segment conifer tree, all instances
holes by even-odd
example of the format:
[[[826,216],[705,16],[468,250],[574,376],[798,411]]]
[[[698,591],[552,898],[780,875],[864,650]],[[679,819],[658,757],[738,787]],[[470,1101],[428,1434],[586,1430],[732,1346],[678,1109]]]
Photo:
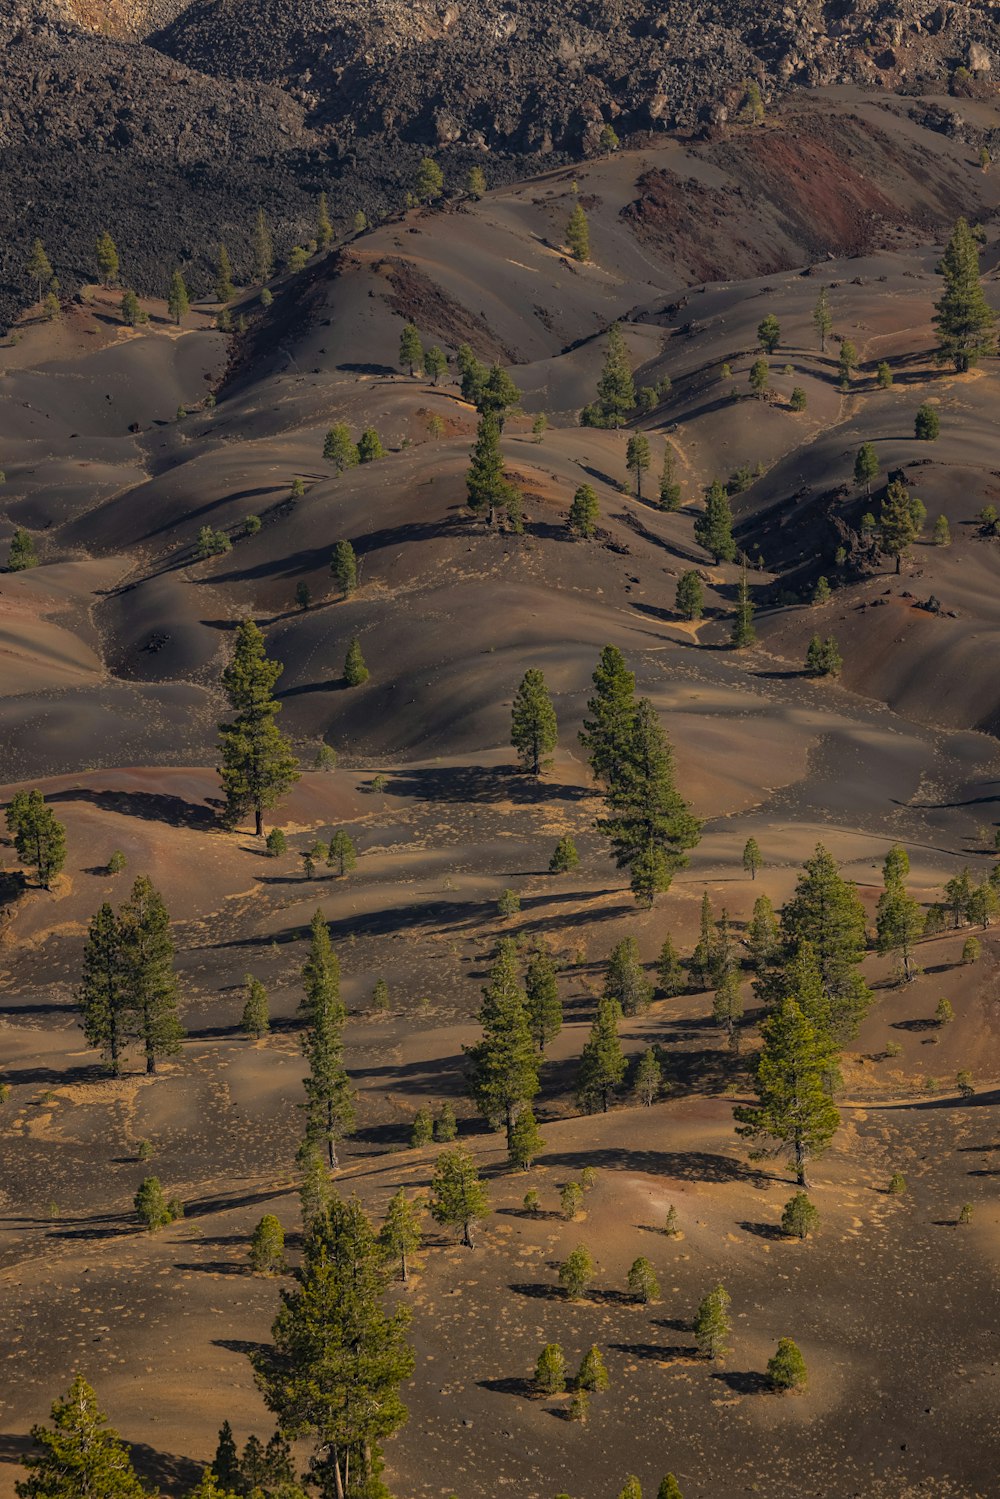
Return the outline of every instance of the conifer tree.
[[[873,443],[866,442],[861,445],[856,455],[854,466],[854,481],[857,486],[865,485],[866,494],[870,497],[872,484],[879,474],[880,468],[877,453]]]
[[[515,944],[508,939],[502,942],[487,985],[483,990],[483,1004],[478,1015],[484,1038],[466,1052],[470,1060],[470,1092],[481,1114],[495,1127],[505,1124],[509,1151],[517,1114],[537,1094],[539,1061],[530,1027],[527,999],[518,982]]]
[[[594,779],[607,785],[618,776],[625,762],[636,711],[634,674],[628,670],[624,657],[617,647],[608,644],[603,649],[593,676],[595,691],[587,705],[589,719],[585,719],[580,737],[581,744],[589,753],[589,763]]]
[[[642,1492],[639,1480],[636,1476],[632,1475],[627,1479],[616,1499],[642,1499]]]
[[[252,252],[255,283],[261,285],[271,279],[274,266],[274,250],[273,241],[269,225],[263,209],[258,209],[252,240]]]
[[[855,344],[849,339],[844,338],[841,343],[839,357],[840,387],[845,392],[849,389],[853,372],[858,367],[858,354]]]
[[[109,232],[104,230],[97,240],[96,253],[102,287],[108,288],[112,286],[117,279],[119,270],[119,257],[116,245]]]
[[[301,1174],[298,1192],[303,1230],[308,1235],[314,1227],[328,1212],[333,1196],[333,1190],[328,1169],[322,1152],[305,1137],[301,1143],[296,1155],[296,1162]]]
[[[763,866],[763,861],[759,847],[755,839],[751,837],[745,842],[742,858],[742,864],[745,871],[755,880],[758,872]]]
[[[498,513],[511,510],[517,492],[514,486],[504,478],[504,462],[500,447],[500,426],[497,416],[490,411],[479,416],[477,435],[466,477],[469,508],[477,515],[484,516],[491,527],[495,525]]]
[[[583,1244],[573,1250],[559,1268],[558,1276],[559,1282],[567,1298],[571,1300],[580,1299],[593,1279],[596,1268],[588,1248]]]
[[[66,853],[65,827],[56,818],[40,791],[34,789],[16,799],[17,815],[12,827],[18,857],[25,866],[34,870],[39,883],[46,891],[65,865]]]
[[[891,480],[882,502],[878,525],[879,544],[881,549],[895,559],[895,573],[900,574],[902,560],[919,534],[921,528],[914,507],[916,503],[911,497],[903,480]]]
[[[399,1396],[400,1386],[412,1376],[415,1359],[405,1337],[410,1312],[401,1307],[388,1314],[382,1303],[390,1276],[371,1227],[358,1202],[335,1200],[306,1236],[304,1262],[295,1272],[295,1288],[281,1292],[282,1305],[272,1329],[273,1345],[252,1356],[257,1382],[283,1436],[293,1440],[310,1436],[317,1451],[316,1473],[322,1491],[340,1496],[376,1493],[382,1442],[404,1423],[408,1413]]]
[[[538,1127],[534,1113],[530,1105],[525,1105],[518,1114],[511,1133],[508,1151],[509,1162],[513,1168],[528,1170],[544,1147],[544,1140]]]
[[[947,547],[951,545],[951,536],[950,527],[947,516],[940,514],[935,521],[933,531],[933,545]]]
[[[582,1389],[592,1393],[601,1393],[607,1390],[610,1382],[605,1362],[598,1346],[593,1344],[584,1356],[574,1382],[577,1389]]]
[[[749,382],[751,390],[760,401],[764,400],[769,390],[769,367],[765,359],[759,358],[753,362],[749,374]]]
[[[659,484],[659,502],[661,509],[670,512],[678,510],[681,505],[681,486],[676,482],[675,473],[676,458],[672,444],[668,441],[665,445],[664,459]]]
[[[565,873],[577,867],[580,861],[578,851],[572,838],[568,835],[562,835],[558,841],[549,862],[549,873]]]
[[[82,1025],[88,1044],[100,1050],[112,1074],[120,1075],[127,1037],[130,996],[126,990],[120,925],[111,905],[105,901],[91,920],[83,954],[82,977],[77,999]]]
[[[583,1049],[576,1084],[576,1095],[581,1107],[587,1112],[608,1111],[611,1097],[623,1082],[627,1068],[618,1033],[621,1011],[616,999],[602,998],[599,1002],[589,1037]]]
[[[409,1258],[419,1251],[422,1241],[422,1233],[420,1225],[421,1205],[407,1198],[404,1187],[400,1187],[390,1200],[383,1225],[379,1235],[379,1245],[388,1262],[398,1265],[400,1278],[404,1283],[409,1280]]]
[[[353,1131],[355,1119],[352,1088],[343,1062],[342,1030],[345,1014],[339,990],[339,964],[329,942],[329,932],[321,911],[317,910],[312,920],[310,954],[303,971],[305,994],[304,1009],[308,1017],[308,1027],[302,1038],[302,1049],[310,1071],[304,1080],[307,1143],[326,1151],[330,1169],[339,1167],[337,1144]]]
[[[713,1004],[713,1017],[717,1025],[725,1031],[729,1047],[735,1051],[739,1051],[739,1023],[743,1017],[744,1009],[738,972],[728,966],[719,976]]]
[[[615,323],[608,330],[606,352],[601,376],[598,382],[596,402],[584,409],[581,419],[583,425],[617,429],[624,425],[636,405],[636,393],[626,344],[619,324]]]
[[[39,561],[33,539],[25,528],[19,527],[14,530],[11,538],[8,559],[8,572],[16,572],[32,568],[38,565]]]
[[[758,342],[768,355],[772,355],[780,344],[781,336],[780,324],[775,314],[767,314],[757,326],[757,338]]]
[[[463,400],[478,407],[480,395],[490,372],[488,368],[477,359],[470,345],[463,343],[456,350],[456,364],[459,374],[460,389]]]
[[[417,196],[420,202],[430,204],[442,196],[444,185],[443,173],[439,165],[433,158],[425,157],[421,162],[418,170],[415,187]]]
[[[153,1233],[162,1227],[169,1225],[182,1214],[178,1203],[168,1201],[159,1180],[156,1176],[148,1176],[143,1179],[134,1197],[134,1210],[149,1233]]]
[[[767,1367],[767,1377],[773,1388],[784,1391],[804,1387],[807,1382],[807,1373],[805,1363],[800,1350],[793,1340],[788,1338],[780,1338],[775,1354],[770,1358]]]
[[[247,974],[244,980],[246,997],[241,1019],[241,1028],[246,1035],[259,1040],[270,1031],[270,1023],[267,990],[259,979]]]
[[[649,1008],[653,995],[653,986],[647,979],[640,959],[637,940],[634,936],[629,935],[619,941],[612,950],[605,979],[604,996],[617,1001],[624,1015],[633,1015],[645,1012]]]
[[[833,329],[833,320],[827,290],[824,286],[820,291],[813,312],[813,322],[820,340],[820,346],[821,352],[825,353],[826,347],[826,341]]]
[[[690,570],[682,574],[677,583],[675,599],[675,609],[685,620],[694,621],[701,619],[704,611],[704,597],[702,585],[698,571]]]
[[[674,785],[673,752],[649,699],[638,700],[621,760],[609,780],[606,802],[607,815],[595,825],[609,839],[616,865],[629,872],[632,891],[638,904],[650,908],[657,893],[668,890],[674,872],[687,863],[686,850],[695,847],[700,838],[700,826]]]
[[[582,205],[579,200],[575,205],[566,226],[565,237],[574,259],[581,263],[590,259],[590,240],[588,219]]]
[[[431,1187],[430,1210],[436,1222],[461,1229],[465,1246],[474,1249],[473,1235],[475,1227],[490,1213],[487,1187],[481,1182],[473,1157],[465,1147],[457,1146],[450,1151],[444,1152],[437,1158]]]
[[[357,563],[354,549],[350,541],[339,541],[335,546],[330,565],[331,574],[337,583],[344,598],[350,596],[357,586]]]
[[[349,643],[344,666],[344,679],[349,687],[357,687],[368,681],[370,674],[363,655],[358,637],[353,637]]]
[[[751,920],[747,928],[746,938],[751,964],[759,974],[772,963],[780,947],[780,936],[778,923],[771,901],[765,894],[755,900]]]
[[[817,845],[814,856],[806,862],[792,898],[782,912],[782,933],[789,955],[803,940],[811,943],[818,962],[825,991],[830,1001],[832,1034],[839,1041],[851,1040],[871,1001],[870,992],[857,970],[866,952],[866,922],[864,909],[854,887],[841,877],[834,860],[822,845]]]
[[[537,1393],[549,1396],[563,1392],[566,1387],[565,1359],[562,1350],[558,1344],[550,1343],[543,1348],[537,1360],[533,1380],[534,1387]]]
[[[447,358],[443,351],[436,345],[426,350],[423,359],[423,364],[426,375],[430,378],[433,385],[437,387],[440,377],[447,373],[448,363]]]
[[[359,439],[357,448],[359,463],[363,464],[376,461],[385,456],[385,451],[378,433],[376,429],[370,427],[363,430]]]
[[[557,745],[557,721],[542,671],[532,668],[525,673],[514,699],[512,709],[511,742],[517,752],[524,771],[538,776],[541,772],[544,759]]]
[[[629,1270],[627,1280],[628,1290],[636,1301],[643,1304],[658,1300],[660,1295],[660,1288],[651,1263],[645,1256],[640,1256],[634,1261]]]
[[[718,1359],[727,1353],[726,1341],[732,1330],[729,1314],[731,1298],[722,1285],[718,1285],[704,1297],[699,1306],[694,1323],[694,1332],[697,1345],[702,1354],[712,1360]]]
[[[745,557],[742,564],[738,592],[737,605],[733,620],[731,642],[734,649],[743,649],[752,646],[756,640],[756,633],[753,622],[754,608],[749,589]]]
[[[736,549],[732,534],[732,516],[729,498],[723,485],[716,479],[707,491],[705,511],[696,518],[694,525],[695,538],[702,547],[712,555],[716,563],[735,561]]]
[[[716,931],[708,889],[704,889],[701,904],[699,937],[689,967],[689,974],[693,983],[706,987],[713,973]]]
[[[316,216],[316,232],[317,244],[322,251],[328,249],[333,239],[333,227],[329,215],[327,195],[323,190],[318,197]]]
[[[658,988],[661,994],[666,997],[673,997],[684,992],[686,986],[684,971],[677,951],[670,935],[666,934],[657,961]]]
[[[936,304],[936,314],[933,320],[938,330],[938,361],[952,364],[957,372],[964,372],[975,366],[993,347],[991,335],[996,315],[986,300],[980,281],[978,244],[964,216],[957,221],[939,268],[945,283],[944,291]]]
[[[190,301],[184,278],[181,272],[178,268],[173,273],[168,294],[168,313],[178,327],[183,319],[190,309]]]
[[[805,1192],[799,1190],[785,1205],[781,1220],[781,1229],[785,1235],[803,1240],[816,1228],[819,1218],[817,1210]]]
[[[239,625],[232,657],[222,676],[222,685],[232,710],[232,720],[219,725],[222,764],[219,771],[226,800],[226,822],[233,827],[249,811],[253,810],[256,836],[263,836],[263,810],[273,808],[299,777],[289,743],[274,723],[281,706],[274,698],[273,689],[284,667],[267,656],[263,635],[253,620],[247,619]]]
[[[400,341],[399,363],[412,377],[423,367],[424,359],[424,351],[418,330],[412,323],[408,322],[404,326]]]
[[[156,1074],[158,1058],[177,1053],[184,1033],[177,1016],[177,981],[174,969],[174,947],[170,929],[170,919],[161,896],[147,876],[139,876],[134,882],[129,900],[120,913],[121,962],[124,988],[128,999],[131,1031],[144,1047],[146,1074]]]
[[[261,1218],[253,1232],[248,1253],[252,1272],[263,1275],[280,1274],[285,1268],[285,1240],[284,1231],[279,1220],[272,1214],[266,1214]]]
[[[240,1472],[238,1451],[230,1422],[225,1420],[220,1430],[215,1454],[209,1472],[221,1489],[228,1491],[236,1489],[241,1477]]]
[[[940,435],[940,418],[935,408],[928,403],[923,403],[916,412],[914,426],[916,440],[935,441]]]
[[[358,464],[359,460],[358,448],[351,438],[348,426],[344,423],[337,423],[328,430],[324,443],[323,456],[325,461],[332,464],[339,473]]]
[[[141,322],[146,320],[146,315],[142,312],[136,292],[130,288],[125,288],[122,293],[120,308],[123,325],[130,327],[135,327]]]
[[[343,878],[357,866],[356,850],[353,842],[346,830],[341,829],[336,831],[330,841],[327,854],[327,863],[329,867],[336,869],[339,876]]]
[[[658,1489],[656,1499],[684,1499],[676,1477],[671,1473],[667,1473],[662,1480]]]
[[[649,468],[651,457],[649,443],[645,433],[638,432],[629,438],[626,453],[626,465],[629,471],[634,475],[636,488],[636,498],[641,501],[642,496],[641,491],[642,474]]]
[[[923,932],[924,920],[919,904],[906,890],[901,877],[891,876],[879,900],[876,915],[877,949],[880,955],[895,954],[898,958],[904,982],[909,983],[914,978],[913,957],[913,946]]]
[[[659,1098],[663,1085],[662,1070],[653,1047],[649,1047],[643,1053],[637,1066],[633,1090],[636,1099],[643,1107],[651,1107]]]
[[[486,180],[482,167],[475,166],[469,169],[466,180],[466,192],[475,200],[480,200],[486,193]]]
[[[145,1490],[136,1476],[128,1447],[110,1425],[98,1406],[95,1391],[78,1372],[65,1396],[56,1400],[51,1409],[52,1426],[36,1425],[31,1430],[33,1448],[21,1459],[28,1476],[14,1485],[19,1499],[144,1499]]]
[[[53,268],[41,240],[37,238],[33,241],[32,250],[26,268],[28,275],[34,283],[36,292],[35,301],[41,302],[43,289],[53,278]]]
[[[233,270],[231,260],[226,245],[220,242],[217,254],[215,286],[215,295],[217,301],[224,304],[230,302],[236,294],[236,289],[233,279]]]
[[[543,1052],[546,1046],[559,1035],[562,1025],[562,1005],[559,997],[555,965],[549,953],[543,948],[537,948],[532,954],[527,967],[525,987],[529,1029],[538,1051]]]
[[[827,1149],[839,1125],[839,1113],[825,1089],[825,1076],[828,1064],[828,1048],[795,999],[788,996],[760,1026],[764,1047],[758,1058],[753,1080],[758,1102],[734,1109],[738,1135],[760,1146],[770,1140],[777,1151],[788,1146],[792,1151],[798,1184],[807,1188],[807,1162]]]
[[[582,538],[589,539],[594,536],[599,515],[598,497],[593,487],[584,483],[575,490],[568,517],[568,528]]]

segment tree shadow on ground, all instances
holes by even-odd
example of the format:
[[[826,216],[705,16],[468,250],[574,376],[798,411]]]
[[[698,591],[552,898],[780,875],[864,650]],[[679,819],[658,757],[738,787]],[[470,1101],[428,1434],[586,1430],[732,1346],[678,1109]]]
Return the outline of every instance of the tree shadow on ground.
[[[771,1389],[770,1382],[765,1375],[757,1371],[717,1370],[711,1377],[736,1393],[748,1395],[765,1393]]]
[[[688,1181],[769,1183],[776,1178],[728,1157],[704,1151],[671,1152],[665,1151],[640,1151],[618,1146],[579,1152],[546,1152],[542,1163],[547,1167],[562,1166],[574,1171],[589,1165],[604,1169],[617,1169],[671,1177]]]
[[[525,775],[512,767],[492,767],[468,765],[452,767],[425,767],[408,769],[390,776],[386,789],[388,794],[404,797],[412,797],[425,802],[464,802],[485,804],[509,801],[521,805],[531,805],[554,800],[583,800],[593,797],[595,793],[591,788],[549,782]]]
[[[204,831],[219,830],[219,818],[211,805],[192,803],[178,796],[168,794],[75,788],[50,793],[46,799],[50,805],[78,802],[87,802],[103,810],[117,813],[121,815]]]
[[[737,1226],[747,1233],[770,1242],[779,1242],[788,1238],[778,1225],[760,1222],[740,1221]]]
[[[199,1262],[191,1261],[174,1263],[174,1269],[180,1272],[210,1274],[239,1277],[248,1276],[252,1273],[249,1264],[240,1264],[236,1262],[216,1260]]]
[[[534,1387],[533,1381],[528,1378],[509,1377],[503,1378],[488,1379],[477,1381],[477,1387],[495,1393],[510,1395],[526,1399],[537,1398],[538,1393]]]
[[[655,1361],[661,1363],[693,1358],[697,1355],[697,1350],[691,1346],[658,1345],[647,1343],[612,1343],[608,1346],[616,1351],[620,1351],[633,1358]]]
[[[531,1299],[536,1299],[568,1303],[570,1299],[558,1284],[536,1283],[510,1283],[508,1289],[515,1294]]]

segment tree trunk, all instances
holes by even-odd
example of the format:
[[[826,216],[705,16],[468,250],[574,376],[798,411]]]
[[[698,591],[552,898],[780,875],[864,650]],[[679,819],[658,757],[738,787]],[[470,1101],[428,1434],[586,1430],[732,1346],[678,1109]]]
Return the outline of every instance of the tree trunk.
[[[641,501],[642,497],[641,492],[641,471],[637,467],[636,474],[637,496],[637,500]]]
[[[255,832],[257,837],[263,836],[263,808],[258,803],[255,807]]]
[[[896,562],[895,571],[896,575],[899,575],[901,571],[901,553],[897,553],[896,558]]]
[[[797,1179],[799,1186],[806,1189],[810,1184],[807,1179],[805,1152],[801,1141],[795,1141],[795,1160]]]
[[[467,1248],[474,1249],[474,1245],[472,1233],[472,1229],[470,1220],[466,1220],[463,1225],[463,1243]]]
[[[408,1280],[408,1268],[405,1248],[401,1252],[401,1278],[405,1284]]]

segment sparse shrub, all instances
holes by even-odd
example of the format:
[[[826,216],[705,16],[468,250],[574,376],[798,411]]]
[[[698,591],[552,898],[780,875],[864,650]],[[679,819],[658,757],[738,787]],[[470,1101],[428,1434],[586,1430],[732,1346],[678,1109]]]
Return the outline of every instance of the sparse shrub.
[[[277,828],[272,828],[268,833],[266,839],[266,847],[269,857],[279,857],[285,854],[287,850],[287,839],[282,830]]]
[[[148,1140],[145,1139],[139,1142],[136,1153],[136,1157],[139,1162],[144,1163],[152,1159],[155,1153],[153,1144]]]
[[[412,1125],[410,1142],[411,1148],[419,1148],[433,1141],[434,1127],[434,1122],[430,1111],[422,1108],[417,1112]]]
[[[551,1342],[543,1348],[536,1363],[533,1382],[535,1390],[540,1394],[549,1396],[562,1393],[566,1388],[565,1359],[560,1346]]]
[[[784,1391],[804,1387],[807,1382],[807,1372],[801,1352],[793,1340],[783,1337],[779,1342],[775,1353],[767,1364],[767,1377],[773,1389]]]
[[[524,1211],[536,1217],[540,1210],[541,1199],[537,1189],[529,1189],[524,1196],[522,1204]]]
[[[633,1263],[629,1269],[627,1283],[629,1292],[637,1302],[644,1304],[658,1300],[660,1295],[660,1287],[651,1263],[646,1257],[640,1256]]]
[[[664,1234],[669,1237],[676,1237],[680,1233],[678,1215],[675,1207],[671,1204],[667,1213],[664,1225]]]
[[[385,1013],[389,1007],[389,991],[388,986],[384,978],[379,978],[374,987],[372,998],[372,1007],[376,1012]]]
[[[807,395],[806,391],[803,387],[797,386],[791,391],[790,400],[790,409],[796,412],[800,412],[805,410],[807,406]]]
[[[951,545],[951,539],[950,526],[946,515],[940,514],[935,521],[932,535],[933,545],[946,547]]]
[[[578,1387],[574,1389],[568,1409],[568,1420],[586,1425],[589,1416],[590,1393],[586,1388]]]
[[[135,1195],[134,1208],[140,1220],[148,1231],[153,1232],[160,1228],[169,1224],[182,1215],[182,1210],[178,1211],[180,1204],[175,1200],[167,1201],[158,1177],[151,1176],[144,1178]]]
[[[106,870],[107,874],[114,875],[121,873],[126,867],[126,858],[123,852],[119,850],[115,850],[108,859]]]
[[[907,1187],[906,1179],[902,1172],[892,1172],[887,1189],[891,1195],[900,1195],[905,1194]]]
[[[876,383],[880,389],[885,389],[890,388],[893,384],[893,376],[891,368],[887,362],[882,361],[877,365],[876,376]]]
[[[782,1232],[789,1237],[796,1237],[803,1240],[817,1229],[819,1218],[818,1211],[805,1192],[800,1190],[786,1204],[782,1214],[781,1223]]]
[[[888,1059],[896,1058],[902,1054],[902,1047],[900,1043],[892,1041],[886,1044],[884,1051],[884,1056]]]
[[[970,936],[965,941],[962,949],[961,960],[963,964],[971,964],[977,962],[981,955],[981,944],[977,938]]]
[[[583,1169],[580,1175],[580,1184],[584,1192],[590,1191],[597,1183],[597,1172],[594,1167],[588,1166]]]
[[[946,1024],[951,1023],[954,1019],[954,1013],[953,1006],[947,998],[941,997],[938,1001],[935,1011],[934,1018],[938,1026],[942,1026]]]
[[[960,1069],[956,1075],[956,1086],[962,1098],[967,1100],[973,1098],[975,1091],[971,1072],[966,1069]]]
[[[580,1183],[575,1181],[570,1181],[563,1186],[560,1193],[560,1205],[562,1217],[567,1221],[573,1221],[579,1212],[582,1205],[584,1193]]]
[[[580,865],[579,854],[573,839],[568,835],[563,835],[558,841],[549,862],[549,873],[566,873]]]
[[[574,1249],[560,1267],[558,1274],[559,1282],[567,1298],[573,1300],[580,1299],[593,1279],[596,1268],[587,1246],[581,1245]]]
[[[915,418],[915,436],[918,440],[933,441],[940,436],[940,419],[938,413],[931,405],[924,403],[918,408]]]
[[[245,1034],[259,1040],[270,1030],[270,1020],[267,991],[259,980],[248,974],[244,979],[246,998],[241,1020],[241,1028]]]
[[[434,1140],[441,1143],[449,1143],[457,1138],[458,1128],[456,1116],[452,1105],[446,1102],[442,1105],[434,1122],[433,1131]]]
[[[609,1376],[603,1357],[597,1345],[592,1345],[584,1356],[575,1380],[575,1388],[594,1393],[603,1393],[609,1386]]]
[[[206,525],[200,528],[196,545],[196,553],[198,560],[206,560],[214,556],[226,554],[232,550],[230,539],[226,533]]]
[[[829,583],[825,576],[820,576],[817,580],[813,590],[812,599],[813,605],[821,605],[829,600],[831,593]]]
[[[275,1215],[269,1214],[263,1216],[254,1230],[249,1247],[249,1257],[253,1273],[268,1275],[281,1273],[285,1268],[285,1239],[283,1227]]]
[[[512,917],[520,912],[521,906],[520,896],[514,891],[510,889],[504,889],[497,900],[498,915],[504,919]]]
[[[957,1221],[959,1225],[967,1225],[972,1221],[973,1215],[973,1204],[967,1202],[961,1206]]]
[[[11,1094],[11,1088],[10,1084],[4,1083],[0,1083],[0,1106],[4,1105],[9,1101]]]
[[[338,758],[336,751],[330,746],[324,743],[318,747],[313,763],[314,768],[318,771],[332,771],[336,769]]]

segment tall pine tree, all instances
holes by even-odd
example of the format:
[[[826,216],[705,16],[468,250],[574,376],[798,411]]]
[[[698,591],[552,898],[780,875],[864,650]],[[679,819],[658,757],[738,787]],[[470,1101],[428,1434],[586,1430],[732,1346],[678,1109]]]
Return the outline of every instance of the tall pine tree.
[[[734,1109],[738,1135],[753,1142],[760,1150],[791,1148],[797,1180],[802,1187],[808,1186],[807,1162],[826,1151],[839,1125],[839,1114],[825,1087],[829,1055],[824,1039],[806,1017],[796,999],[789,997],[760,1026],[764,1047],[757,1058],[753,1081],[758,1102]]]
[[[87,1043],[101,1051],[112,1074],[119,1075],[128,1032],[128,1014],[131,998],[126,987],[120,924],[111,905],[105,901],[91,920],[84,948],[82,978],[76,998]]]
[[[635,676],[627,667],[624,656],[616,646],[608,645],[603,648],[593,678],[595,691],[587,705],[589,716],[584,722],[579,741],[589,753],[589,763],[594,778],[606,785],[617,775],[627,756],[636,709]]]
[[[478,1018],[484,1035],[477,1045],[466,1049],[470,1062],[470,1091],[478,1109],[494,1128],[505,1125],[509,1150],[515,1121],[521,1108],[535,1096],[539,1089],[539,1061],[531,1031],[526,997],[518,981],[516,950],[513,941],[505,940],[501,944],[488,984],[483,990],[483,1004]]]
[[[979,246],[964,216],[958,220],[938,269],[944,278],[945,286],[942,296],[935,305],[936,314],[933,320],[938,330],[938,361],[952,364],[958,373],[969,370],[986,354],[993,351],[992,331],[995,321],[995,313],[986,300],[980,281]]]
[[[156,1074],[158,1058],[177,1053],[184,1033],[177,1015],[177,981],[174,969],[174,950],[169,916],[161,896],[147,876],[139,876],[134,882],[129,900],[120,913],[120,929],[122,980],[130,1011],[131,1033],[143,1044],[147,1075]]]
[[[342,1031],[346,1013],[341,999],[339,963],[330,943],[328,928],[321,911],[317,910],[312,920],[309,956],[303,969],[304,1000],[302,1008],[309,1020],[302,1040],[302,1049],[310,1071],[304,1080],[307,1143],[326,1152],[330,1168],[338,1167],[337,1144],[352,1132],[355,1119],[352,1090],[344,1064]]]
[[[282,707],[273,697],[273,688],[284,667],[267,656],[263,635],[252,619],[239,624],[233,656],[223,673],[222,685],[234,714],[230,722],[219,724],[222,763],[219,772],[226,799],[226,820],[232,827],[250,810],[254,814],[256,836],[263,836],[263,812],[274,807],[298,778],[295,757],[287,740],[278,729],[274,719]]]
[[[511,741],[519,757],[523,770],[536,776],[540,774],[546,756],[555,748],[557,741],[557,721],[543,673],[536,668],[528,668],[513,699],[511,731]]]

